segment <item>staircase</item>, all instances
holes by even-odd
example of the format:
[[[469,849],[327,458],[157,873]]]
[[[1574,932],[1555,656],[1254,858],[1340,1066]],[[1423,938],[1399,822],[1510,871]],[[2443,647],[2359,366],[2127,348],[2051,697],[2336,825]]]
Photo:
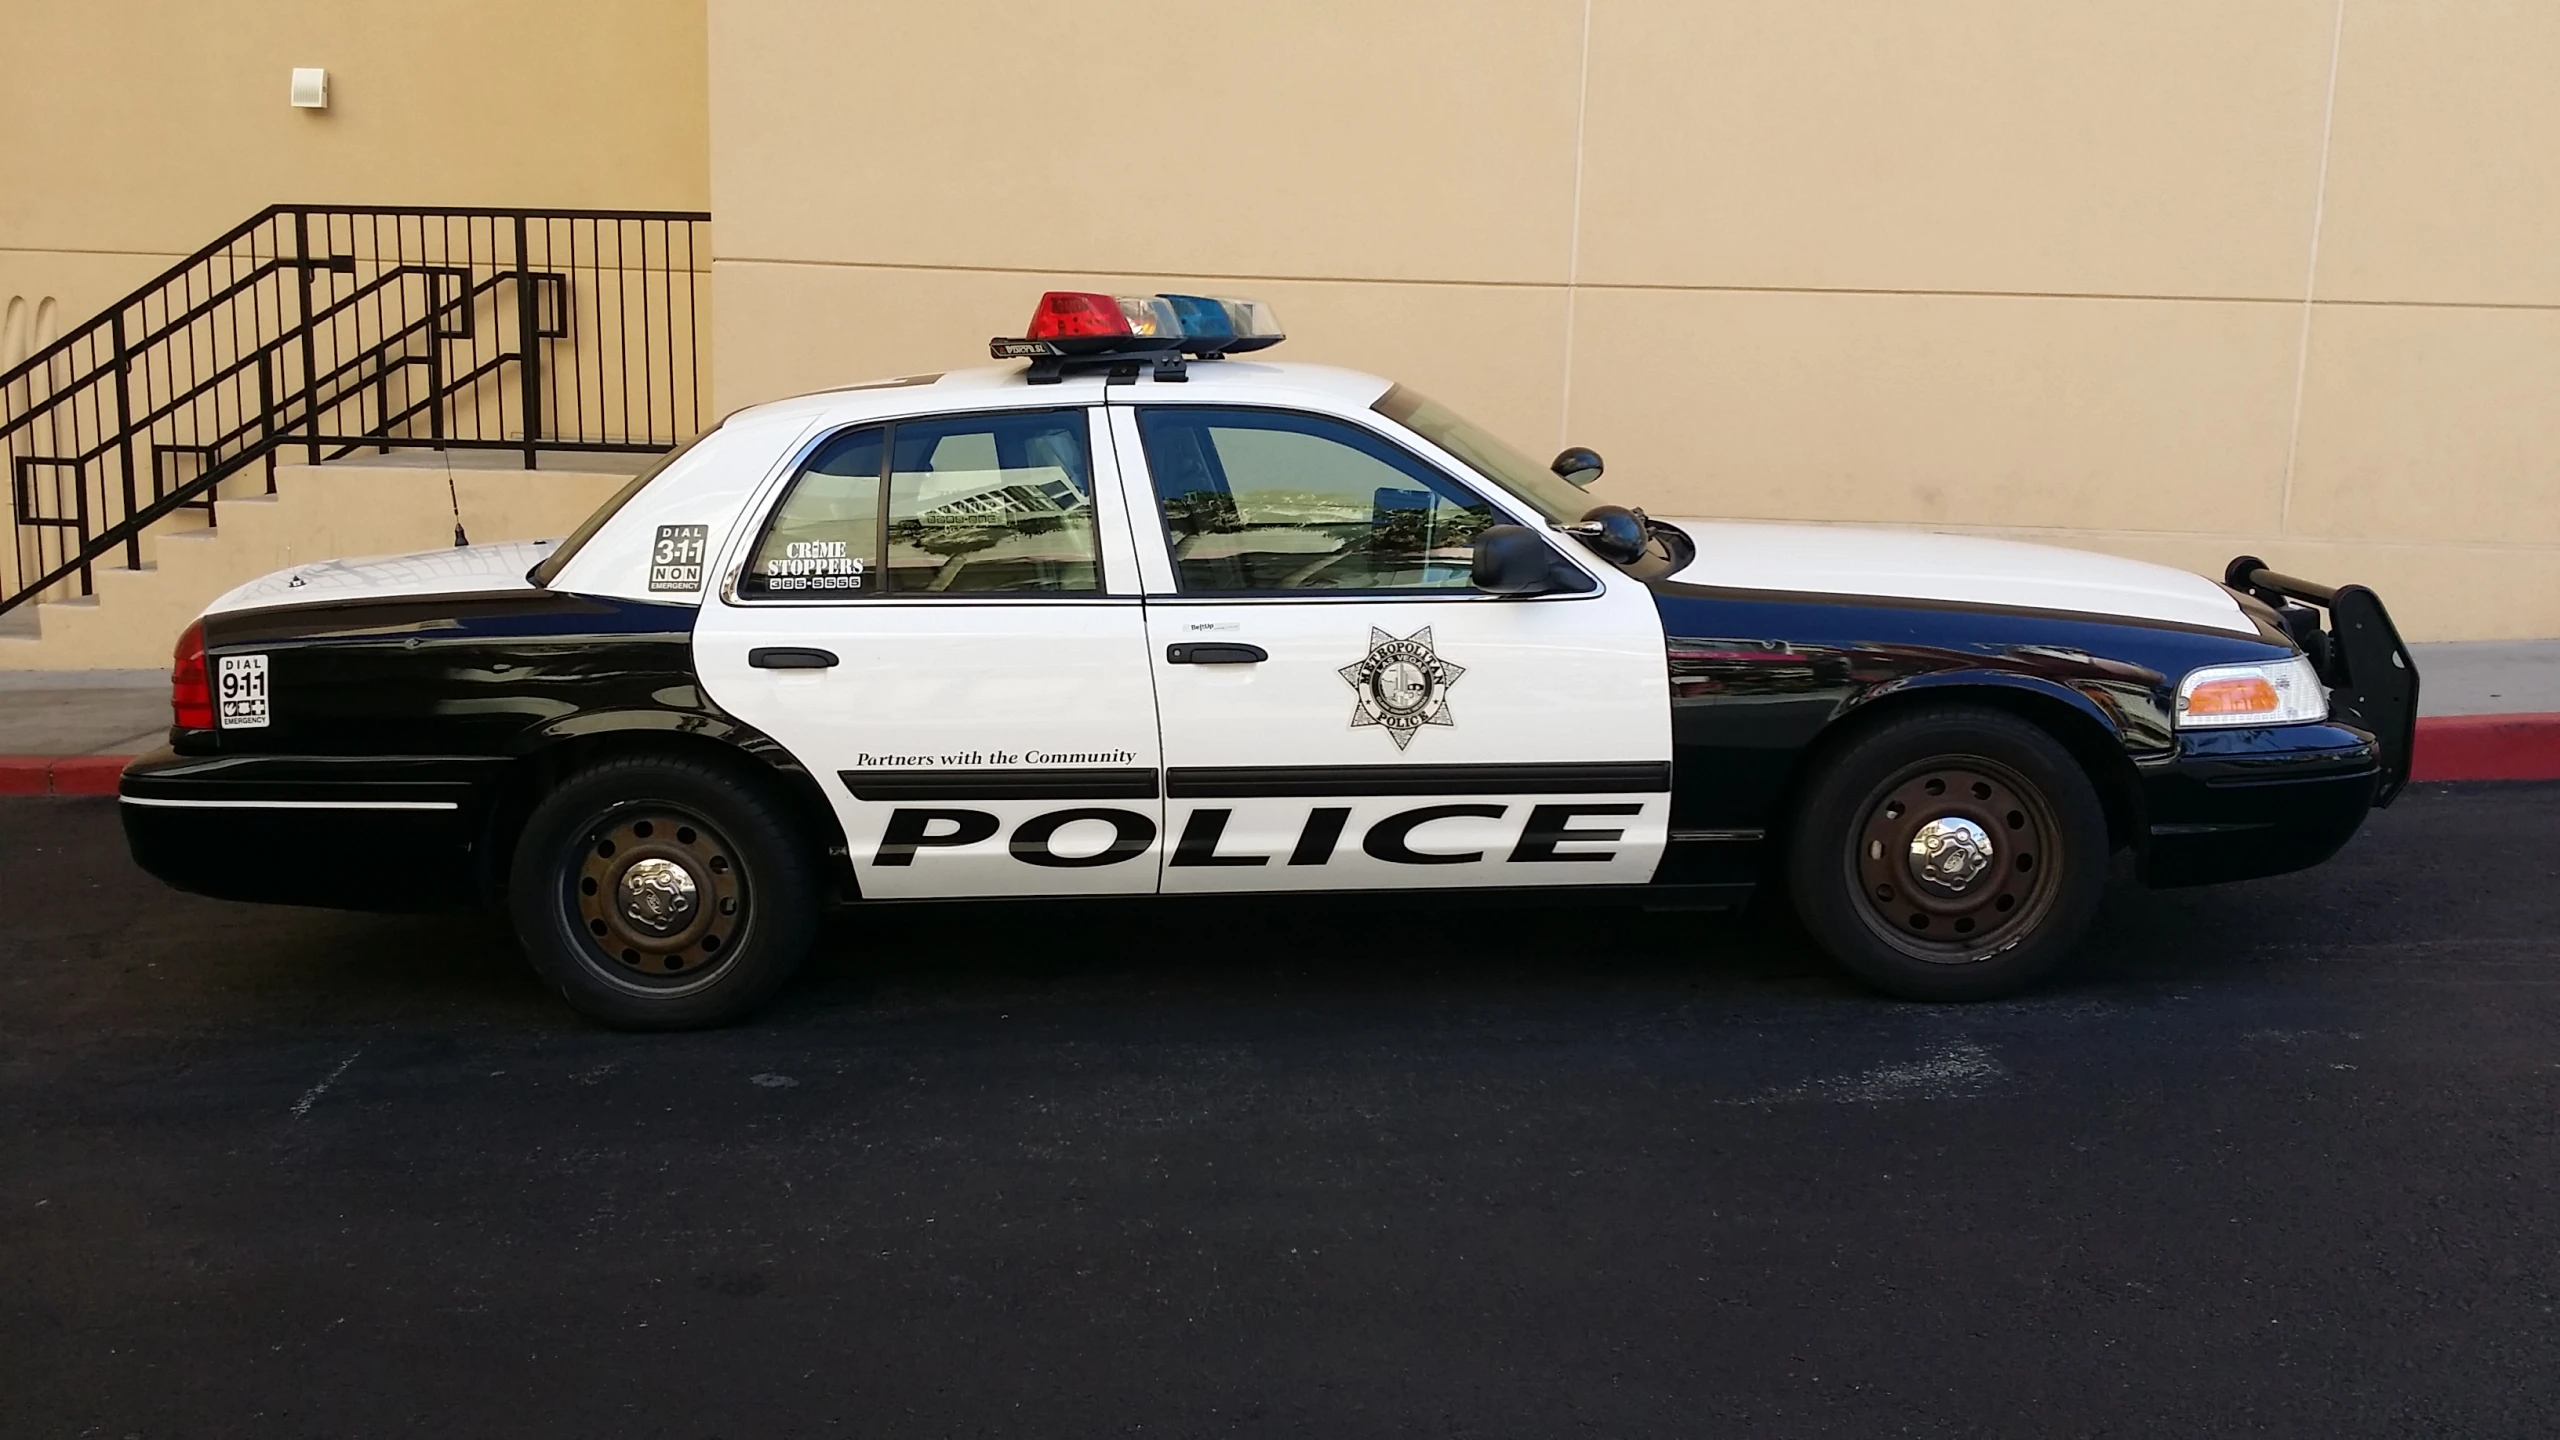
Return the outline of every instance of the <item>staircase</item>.
[[[376,553],[447,541],[458,513],[476,541],[562,533],[643,456],[667,449],[701,429],[708,216],[683,212],[372,208],[280,205],[263,211],[0,377],[0,467],[5,467],[9,547],[0,557],[0,668],[161,664],[184,618],[238,581],[320,554]],[[482,527],[461,507],[466,488],[481,497]]]

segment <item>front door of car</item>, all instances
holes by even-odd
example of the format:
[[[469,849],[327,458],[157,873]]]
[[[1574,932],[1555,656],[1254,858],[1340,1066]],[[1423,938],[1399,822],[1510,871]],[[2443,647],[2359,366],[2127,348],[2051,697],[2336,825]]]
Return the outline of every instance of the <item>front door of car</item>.
[[[816,775],[841,820],[862,894],[873,897],[1143,893],[1157,886],[1160,757],[1139,587],[1110,446],[1095,435],[1100,412],[1072,402],[1052,408],[926,417],[837,429],[811,444],[758,523],[747,527],[696,627],[695,662],[712,700],[783,745]],[[1061,385],[1060,399],[1098,399],[1098,383]]]
[[[1573,587],[1538,596],[1488,596],[1471,585],[1470,542],[1487,524],[1540,522],[1415,453],[1386,430],[1327,415],[1200,404],[1111,405],[1109,414],[1149,593],[1145,612],[1167,770],[1164,890],[1185,892],[1641,883],[1651,877],[1666,841],[1670,747],[1665,659],[1656,608],[1641,585],[1579,553],[1565,562]]]

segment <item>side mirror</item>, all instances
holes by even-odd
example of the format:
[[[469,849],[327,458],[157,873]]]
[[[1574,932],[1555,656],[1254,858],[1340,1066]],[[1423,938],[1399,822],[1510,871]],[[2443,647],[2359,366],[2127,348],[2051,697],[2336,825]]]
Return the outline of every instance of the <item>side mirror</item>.
[[[1551,470],[1561,478],[1578,488],[1588,488],[1602,477],[1604,467],[1602,458],[1596,451],[1578,446],[1568,448],[1560,452],[1551,463]]]
[[[1633,564],[1644,556],[1651,541],[1643,520],[1634,512],[1624,507],[1604,504],[1587,512],[1581,522],[1564,528],[1579,539],[1600,558],[1621,565]]]
[[[1472,581],[1476,589],[1492,594],[1515,595],[1543,593],[1555,587],[1551,576],[1556,557],[1531,529],[1517,525],[1494,525],[1478,533],[1472,545]]]

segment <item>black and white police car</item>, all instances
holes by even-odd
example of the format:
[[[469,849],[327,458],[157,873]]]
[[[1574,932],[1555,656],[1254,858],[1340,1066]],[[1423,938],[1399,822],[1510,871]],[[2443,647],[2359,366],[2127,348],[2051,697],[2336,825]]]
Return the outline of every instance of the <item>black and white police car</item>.
[[[2089,925],[2113,851],[2130,849],[2153,886],[2267,876],[2324,860],[2407,780],[2418,676],[2379,602],[2361,587],[2329,589],[2237,559],[2223,582],[2094,554],[1927,533],[1648,517],[1586,496],[1601,460],[1576,449],[1543,466],[1414,391],[1344,369],[1230,359],[1280,338],[1256,302],[1060,293],[1043,296],[1027,337],[992,342],[1014,365],[849,387],[743,410],[639,476],[567,539],[298,566],[224,595],[179,640],[171,742],[125,771],[120,810],[139,863],[177,887],[230,898],[397,910],[501,902],[537,967],[582,1011],[616,1025],[676,1028],[732,1020],[773,994],[805,956],[823,905],[935,898],[1562,888],[1685,904],[1730,903],[1782,883],[1814,936],[1848,969],[1895,996],[1954,1000],[2013,992],[2062,959]]]

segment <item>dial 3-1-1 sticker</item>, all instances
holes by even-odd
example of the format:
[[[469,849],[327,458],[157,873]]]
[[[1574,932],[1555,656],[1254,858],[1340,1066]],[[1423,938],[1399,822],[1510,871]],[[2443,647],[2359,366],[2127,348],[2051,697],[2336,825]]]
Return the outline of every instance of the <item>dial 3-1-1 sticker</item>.
[[[652,592],[667,591],[692,592],[702,588],[708,526],[700,524],[659,525],[652,548],[647,588]]]
[[[269,674],[268,656],[263,654],[220,656],[216,680],[219,726],[225,729],[266,728],[270,721]]]

